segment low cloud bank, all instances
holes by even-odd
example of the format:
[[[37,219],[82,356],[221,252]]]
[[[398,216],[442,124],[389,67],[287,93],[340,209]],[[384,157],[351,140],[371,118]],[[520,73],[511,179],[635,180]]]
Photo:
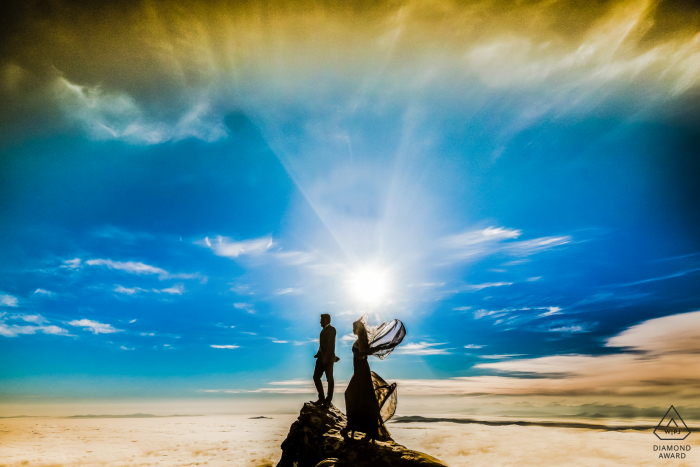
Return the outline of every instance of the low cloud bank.
[[[700,387],[700,310],[648,320],[627,329],[607,340],[605,346],[615,353],[600,355],[581,355],[577,354],[555,355],[532,358],[511,358],[500,361],[479,363],[473,368],[496,371],[497,375],[462,377],[443,379],[410,379],[397,381],[402,395],[423,396],[472,396],[571,397],[577,399],[591,397],[606,401],[610,398],[660,398],[678,404],[682,401],[697,401]],[[301,389],[278,386],[260,391],[271,392],[295,392]],[[629,416],[631,411],[621,409],[611,411],[610,416]],[[594,418],[601,416],[600,411],[589,407],[584,415]],[[424,345],[423,351],[438,350]]]

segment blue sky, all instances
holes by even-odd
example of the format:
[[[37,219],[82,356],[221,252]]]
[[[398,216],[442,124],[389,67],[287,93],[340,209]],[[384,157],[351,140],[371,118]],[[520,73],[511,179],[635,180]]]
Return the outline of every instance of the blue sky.
[[[372,322],[400,318],[409,330],[403,345],[386,360],[371,363],[384,378],[403,382],[406,393],[588,395],[632,394],[643,398],[664,394],[692,402],[698,381],[681,372],[698,365],[700,258],[698,200],[697,54],[692,52],[693,22],[661,34],[648,23],[666,24],[671,12],[640,2],[627,2],[587,11],[582,29],[565,35],[552,24],[522,25],[496,7],[483,19],[462,5],[426,23],[416,3],[382,13],[357,11],[348,17],[329,6],[316,15],[300,10],[287,20],[282,7],[266,30],[242,11],[188,11],[199,23],[137,6],[123,27],[109,22],[115,11],[90,11],[94,22],[85,27],[65,12],[49,13],[46,20],[69,39],[71,55],[63,55],[55,32],[28,10],[17,10],[32,27],[11,36],[17,48],[3,52],[3,94],[17,118],[3,117],[0,163],[0,393],[6,397],[203,396],[220,393],[308,391],[320,313],[330,313],[341,337],[337,377],[350,379],[350,323],[367,312]],[[667,368],[671,354],[682,357],[656,383],[642,377],[651,363]],[[148,14],[179,33],[138,29]],[[118,26],[139,32],[122,47],[112,35]],[[502,25],[485,35],[466,34],[478,22]],[[668,393],[663,381],[670,376],[688,380]],[[29,30],[38,34],[39,45],[24,45]],[[222,17],[230,21],[226,34],[213,27]],[[563,13],[533,6],[545,18]],[[148,57],[161,65],[147,68]]]

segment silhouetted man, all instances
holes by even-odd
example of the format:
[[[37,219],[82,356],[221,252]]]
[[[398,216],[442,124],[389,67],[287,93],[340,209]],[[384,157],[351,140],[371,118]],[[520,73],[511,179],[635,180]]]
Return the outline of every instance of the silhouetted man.
[[[323,328],[319,336],[319,347],[318,351],[314,357],[316,361],[313,378],[318,394],[319,399],[314,403],[328,406],[331,404],[334,389],[333,368],[335,362],[339,360],[335,355],[335,349],[336,331],[334,327],[330,325],[331,319],[330,314],[322,314],[320,318],[320,323]],[[328,393],[325,397],[321,380],[322,373],[325,373],[328,386]]]

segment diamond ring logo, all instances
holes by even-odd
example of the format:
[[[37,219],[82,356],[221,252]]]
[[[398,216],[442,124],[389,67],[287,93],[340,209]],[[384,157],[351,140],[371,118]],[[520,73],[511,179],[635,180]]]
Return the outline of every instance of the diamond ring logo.
[[[653,433],[661,440],[684,440],[690,433],[690,431],[678,412],[672,405],[659,423]]]

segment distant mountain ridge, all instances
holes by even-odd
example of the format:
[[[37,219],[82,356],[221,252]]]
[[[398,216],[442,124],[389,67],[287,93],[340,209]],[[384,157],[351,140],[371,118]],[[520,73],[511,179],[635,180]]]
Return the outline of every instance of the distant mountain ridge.
[[[630,430],[639,431],[652,430],[657,426],[653,425],[608,425],[573,422],[522,421],[514,420],[484,420],[453,418],[442,418],[415,416],[398,416],[389,423],[430,423],[445,422],[461,424],[480,424],[490,426],[506,426],[510,425],[523,426],[535,426],[555,428],[570,428],[589,429],[609,431],[621,431]]]

